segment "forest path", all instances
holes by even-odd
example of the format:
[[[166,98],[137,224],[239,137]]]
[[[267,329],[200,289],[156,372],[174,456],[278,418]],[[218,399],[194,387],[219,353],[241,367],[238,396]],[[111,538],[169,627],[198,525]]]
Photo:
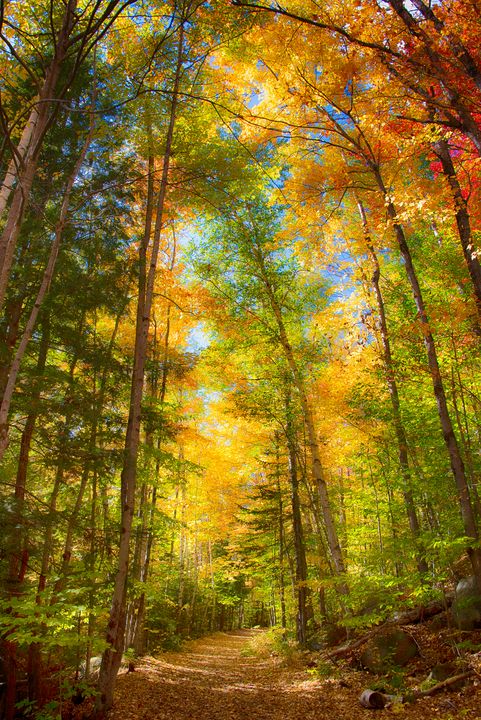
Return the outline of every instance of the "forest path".
[[[352,691],[345,698],[346,689],[340,688],[338,682],[330,683],[332,689],[330,693],[320,690],[321,683],[311,680],[304,667],[285,667],[279,658],[246,657],[241,651],[258,631],[245,630],[227,633],[219,633],[187,644],[185,651],[165,653],[158,658],[143,658],[134,673],[120,675],[117,684],[115,706],[109,714],[109,720],[228,720],[269,720],[273,719],[316,720],[332,718],[334,709],[336,718],[352,718]]]
[[[343,674],[343,679],[330,678],[313,680],[302,663],[288,667],[277,657],[259,658],[245,655],[242,650],[258,631],[245,630],[227,633],[221,633],[188,643],[182,652],[163,653],[159,658],[146,657],[142,659],[133,673],[123,673],[118,677],[114,709],[108,714],[108,720],[334,720],[360,720],[372,717],[373,711],[364,709],[359,704],[359,695],[374,679],[364,673],[348,669]],[[427,698],[402,707],[403,717],[412,720],[471,718],[479,719],[476,700],[463,694]],[[375,711],[377,720],[393,719],[393,708]]]

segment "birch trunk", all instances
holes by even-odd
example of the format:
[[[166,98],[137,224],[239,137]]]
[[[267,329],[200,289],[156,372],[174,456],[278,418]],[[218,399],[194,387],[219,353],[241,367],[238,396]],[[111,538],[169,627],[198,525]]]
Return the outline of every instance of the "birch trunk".
[[[12,191],[16,181],[19,176],[21,168],[24,164],[38,120],[38,108],[37,103],[39,99],[38,97],[33,100],[33,106],[19,142],[14,152],[14,156],[9,162],[5,176],[0,189],[0,219],[5,211]]]

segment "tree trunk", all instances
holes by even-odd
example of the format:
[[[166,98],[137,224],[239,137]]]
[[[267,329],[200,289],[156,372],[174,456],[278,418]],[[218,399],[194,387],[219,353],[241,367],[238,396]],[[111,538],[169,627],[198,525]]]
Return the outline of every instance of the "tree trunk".
[[[279,340],[293,377],[294,385],[298,391],[304,417],[311,457],[311,464],[313,479],[318,491],[328,544],[328,545],[336,575],[344,576],[346,571],[341,548],[335,524],[326,483],[321,463],[319,445],[311,406],[307,394],[304,382],[286,332],[281,310],[268,276],[261,250],[254,247],[252,251],[259,268],[261,275],[277,325],[279,334]],[[337,585],[340,594],[348,594],[348,586],[344,578]]]
[[[475,301],[479,319],[481,319],[481,266],[478,257],[478,252],[474,245],[467,203],[463,196],[451,156],[448,143],[444,140],[440,140],[433,144],[434,152],[441,162],[443,172],[449,185],[454,202],[455,215],[458,233],[466,263],[473,286]]]
[[[371,280],[376,299],[379,319],[379,326],[383,351],[383,357],[384,369],[390,397],[393,417],[393,422],[397,440],[399,462],[403,479],[403,497],[410,528],[417,550],[417,566],[420,573],[424,575],[428,572],[428,568],[424,553],[419,543],[420,525],[413,496],[411,470],[409,465],[407,437],[402,419],[398,388],[391,347],[383,296],[380,286],[380,267],[370,234],[364,207],[358,198],[357,203],[362,222],[365,241],[373,265],[374,271]]]
[[[291,485],[291,505],[295,552],[296,574],[296,590],[298,610],[296,620],[296,631],[297,641],[304,646],[307,640],[307,624],[313,614],[309,588],[307,586],[308,577],[300,505],[296,452],[293,440],[291,436],[288,440],[289,464],[289,473]]]
[[[97,717],[103,717],[106,711],[111,708],[116,677],[120,664],[123,650],[130,541],[134,508],[138,451],[140,435],[141,409],[148,336],[155,278],[167,185],[182,65],[184,37],[184,21],[180,23],[177,57],[169,123],[166,140],[161,181],[156,208],[156,220],[149,269],[147,274],[147,250],[150,240],[153,211],[153,178],[150,172],[145,229],[141,250],[134,358],[129,414],[125,443],[124,460],[121,476],[121,528],[117,571],[106,638],[108,646],[102,655],[95,712]]]
[[[91,120],[90,129],[78,158],[67,182],[64,194],[59,217],[55,231],[55,236],[39,290],[22,335],[8,374],[8,379],[3,394],[0,406],[0,461],[8,446],[8,416],[17,378],[23,358],[34,329],[43,302],[49,290],[52,279],[65,226],[67,222],[71,194],[87,152],[93,138],[94,129],[93,110],[94,104],[92,104]]]
[[[433,336],[430,328],[428,316],[423,297],[403,228],[398,219],[396,209],[385,187],[378,167],[372,169],[379,187],[385,200],[388,216],[392,223],[419,316],[438,412],[441,427],[444,440],[450,460],[451,468],[457,488],[461,515],[466,536],[473,541],[474,546],[468,546],[466,550],[479,586],[481,589],[481,549],[476,547],[479,537],[465,473],[464,463],[461,456],[448,409],[447,401],[437,356],[437,352]]]
[[[0,189],[0,219],[5,211],[10,196],[16,181],[20,174],[21,167],[24,163],[38,120],[38,97],[33,99],[33,106],[19,142],[9,163],[7,169],[3,182]]]

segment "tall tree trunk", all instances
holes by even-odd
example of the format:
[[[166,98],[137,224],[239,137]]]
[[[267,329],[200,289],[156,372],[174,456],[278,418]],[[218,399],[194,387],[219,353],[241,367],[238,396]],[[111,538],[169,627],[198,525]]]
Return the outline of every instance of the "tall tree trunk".
[[[252,252],[259,269],[274,316],[277,324],[280,344],[283,350],[293,378],[293,382],[298,392],[303,412],[311,458],[311,464],[313,479],[318,491],[329,550],[331,555],[334,569],[337,575],[344,576],[346,571],[340,543],[333,515],[327,487],[322,467],[319,446],[312,408],[308,398],[304,380],[301,373],[286,331],[281,309],[270,281],[265,265],[264,258],[260,249],[254,246]],[[344,578],[337,585],[340,594],[348,594],[348,586]]]
[[[458,180],[448,143],[444,140],[438,140],[433,146],[434,152],[441,162],[442,169],[449,185],[454,202],[454,209],[459,238],[473,287],[476,306],[478,314],[478,319],[481,319],[481,265],[478,258],[479,251],[475,248],[472,234],[470,217],[467,203],[464,197]]]
[[[461,515],[466,536],[472,541],[473,545],[466,548],[478,584],[481,589],[481,549],[477,547],[479,537],[465,473],[464,465],[450,416],[443,382],[438,361],[435,342],[430,328],[429,319],[421,289],[413,263],[409,247],[392,199],[387,191],[378,167],[373,167],[373,172],[378,186],[384,197],[388,216],[393,227],[417,309],[424,341],[443,438],[448,452],[451,468],[457,489]]]
[[[160,461],[157,457],[155,465],[155,476],[150,507],[149,524],[144,529],[146,537],[145,542],[145,549],[143,555],[139,560],[139,580],[145,584],[148,580],[154,537],[154,527],[157,497],[157,490],[160,474]],[[142,654],[144,650],[144,628],[146,604],[145,591],[142,591],[138,599],[134,630],[132,635],[131,642],[137,654]],[[163,408],[167,389],[168,367],[168,358],[170,331],[171,304],[169,301],[166,312],[166,327],[164,337],[162,360],[161,386],[159,398],[161,408]],[[176,240],[174,234],[174,242],[170,265],[170,272],[174,269],[176,257]],[[156,397],[158,390],[158,382],[156,377],[152,387],[152,395]],[[160,433],[157,442],[157,450],[161,448],[161,438]],[[155,358],[155,364],[159,363],[157,358]],[[154,438],[150,438],[151,443]]]
[[[166,140],[161,180],[156,207],[156,219],[149,268],[147,273],[147,250],[150,240],[153,211],[153,179],[150,171],[145,231],[141,249],[134,358],[129,414],[125,443],[123,468],[121,475],[121,529],[117,570],[106,638],[108,646],[103,653],[98,686],[99,692],[96,702],[96,716],[101,718],[112,705],[115,680],[121,661],[124,639],[126,600],[131,532],[134,509],[138,451],[140,435],[141,411],[148,335],[156,270],[164,210],[182,65],[184,38],[184,20],[179,29],[178,48],[169,122]]]
[[[279,434],[277,432],[275,436],[276,458],[276,479],[278,498],[278,529],[279,533],[278,552],[279,576],[279,593],[281,613],[281,627],[286,630],[287,624],[285,590],[284,560],[285,548],[284,510],[284,506],[280,478],[279,438]]]
[[[307,639],[307,624],[313,615],[312,604],[309,589],[307,585],[308,575],[303,532],[299,494],[299,484],[297,468],[297,460],[294,430],[290,416],[291,410],[288,401],[286,405],[287,421],[287,436],[289,473],[291,489],[291,503],[295,553],[297,610],[296,623],[296,638],[300,645],[305,646]]]
[[[58,222],[56,226],[54,239],[47,264],[44,271],[42,281],[11,365],[0,405],[0,461],[8,446],[8,416],[21,363],[35,327],[39,312],[50,287],[63,234],[67,222],[71,193],[94,135],[94,101],[92,107],[90,128],[79,156],[68,179],[64,193]]]
[[[417,566],[420,573],[424,575],[428,572],[428,566],[421,547],[419,538],[420,534],[420,525],[415,505],[412,489],[412,478],[409,463],[407,438],[402,419],[400,402],[395,369],[392,354],[384,302],[380,285],[380,265],[372,241],[364,207],[358,198],[357,203],[362,222],[365,241],[374,269],[371,281],[376,298],[379,321],[379,325],[383,354],[384,369],[390,397],[393,418],[393,422],[397,440],[399,461],[403,482],[403,497],[410,528],[417,550]]]

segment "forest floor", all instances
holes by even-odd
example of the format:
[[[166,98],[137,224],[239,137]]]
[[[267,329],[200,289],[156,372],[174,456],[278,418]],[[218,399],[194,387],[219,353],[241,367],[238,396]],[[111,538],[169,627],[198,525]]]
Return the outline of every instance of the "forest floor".
[[[481,720],[481,684],[476,680],[460,690],[445,692],[407,704],[396,703],[382,710],[369,710],[360,706],[359,699],[362,690],[372,687],[375,677],[346,665],[335,672],[335,677],[315,677],[306,665],[306,656],[298,655],[287,663],[285,658],[269,655],[265,657],[249,656],[246,651],[258,631],[246,630],[215,635],[188,643],[181,652],[164,653],[157,658],[147,657],[138,662],[135,672],[120,674],[117,684],[115,705],[107,720],[339,720],[361,720],[374,714],[380,720],[401,715],[406,718],[428,720],[432,718]]]

